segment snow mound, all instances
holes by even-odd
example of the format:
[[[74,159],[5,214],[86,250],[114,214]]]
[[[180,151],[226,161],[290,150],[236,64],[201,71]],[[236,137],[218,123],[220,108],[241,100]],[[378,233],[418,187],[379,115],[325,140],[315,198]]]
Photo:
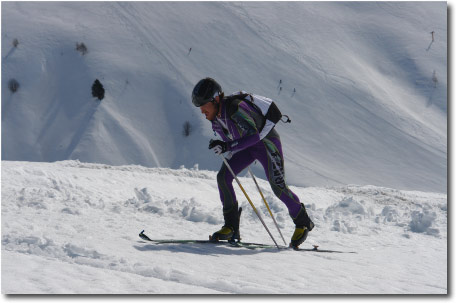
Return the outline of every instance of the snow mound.
[[[436,219],[437,216],[435,212],[432,212],[428,210],[423,210],[425,211],[413,211],[411,214],[411,220],[409,225],[412,232],[421,233],[426,233],[431,235],[435,235],[439,234],[439,229],[433,228],[431,228],[431,227]]]
[[[327,209],[326,213],[328,214],[333,213],[339,213],[344,216],[355,215],[365,216],[366,212],[364,207],[360,202],[356,201],[353,197],[346,197],[341,201],[333,206]]]
[[[160,215],[173,216],[177,219],[181,218],[193,222],[206,222],[212,224],[222,224],[222,221],[206,211],[203,205],[198,202],[196,198],[184,199],[163,199],[159,197],[152,197],[147,188],[140,189],[134,188],[136,196],[124,202],[126,206],[132,206],[137,211]]]
[[[352,197],[345,197],[343,200],[331,206],[326,209],[325,216],[333,221],[332,231],[347,233],[356,233],[357,227],[357,221],[363,220],[366,215],[365,209],[363,205]]]

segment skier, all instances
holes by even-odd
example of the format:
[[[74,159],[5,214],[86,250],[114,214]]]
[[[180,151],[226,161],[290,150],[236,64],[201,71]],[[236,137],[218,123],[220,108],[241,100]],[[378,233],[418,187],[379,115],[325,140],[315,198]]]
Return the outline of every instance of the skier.
[[[256,160],[261,163],[271,186],[275,194],[287,207],[290,215],[296,227],[291,239],[291,245],[297,247],[307,238],[308,232],[313,229],[314,224],[307,214],[305,207],[298,198],[289,188],[285,182],[284,173],[284,160],[280,138],[277,132],[273,127],[261,140],[260,135],[265,124],[265,116],[252,104],[244,100],[238,94],[225,97],[220,85],[213,78],[206,78],[199,81],[194,88],[192,94],[192,101],[195,106],[199,107],[201,111],[212,124],[212,128],[223,140],[211,140],[209,147],[218,155],[229,152],[233,155],[228,159],[228,163],[236,175],[238,174]],[[240,239],[239,228],[239,215],[238,204],[232,183],[234,178],[224,163],[217,175],[218,188],[223,207],[223,212],[225,224],[221,229],[212,235],[212,239],[225,240]]]

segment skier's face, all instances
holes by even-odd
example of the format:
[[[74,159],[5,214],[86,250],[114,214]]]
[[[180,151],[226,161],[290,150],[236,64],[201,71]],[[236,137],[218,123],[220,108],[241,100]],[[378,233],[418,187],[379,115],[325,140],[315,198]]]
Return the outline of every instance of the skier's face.
[[[215,97],[215,102],[209,102],[205,104],[200,107],[201,113],[205,115],[207,120],[211,121],[215,119],[216,115],[218,114],[218,110],[219,106],[216,105],[219,103],[219,96]]]

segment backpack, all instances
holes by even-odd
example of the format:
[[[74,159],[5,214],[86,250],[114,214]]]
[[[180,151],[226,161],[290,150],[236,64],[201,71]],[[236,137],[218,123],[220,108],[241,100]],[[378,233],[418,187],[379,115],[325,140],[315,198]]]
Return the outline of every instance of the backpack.
[[[253,107],[265,118],[265,122],[260,129],[260,139],[263,139],[275,126],[279,121],[286,123],[291,123],[290,118],[286,115],[282,114],[277,106],[272,99],[265,97],[257,95],[247,93],[243,91],[239,91],[241,92],[227,96],[225,100],[229,102],[236,99],[241,100],[246,102]],[[286,119],[284,122],[282,119],[284,116]]]

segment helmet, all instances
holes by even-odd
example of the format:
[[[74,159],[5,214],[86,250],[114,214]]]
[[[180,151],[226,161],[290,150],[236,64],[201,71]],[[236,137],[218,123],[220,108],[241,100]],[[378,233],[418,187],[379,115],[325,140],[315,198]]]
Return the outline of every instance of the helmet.
[[[197,108],[213,100],[214,97],[222,92],[221,86],[212,78],[206,78],[199,81],[195,86],[192,93],[192,102]]]

